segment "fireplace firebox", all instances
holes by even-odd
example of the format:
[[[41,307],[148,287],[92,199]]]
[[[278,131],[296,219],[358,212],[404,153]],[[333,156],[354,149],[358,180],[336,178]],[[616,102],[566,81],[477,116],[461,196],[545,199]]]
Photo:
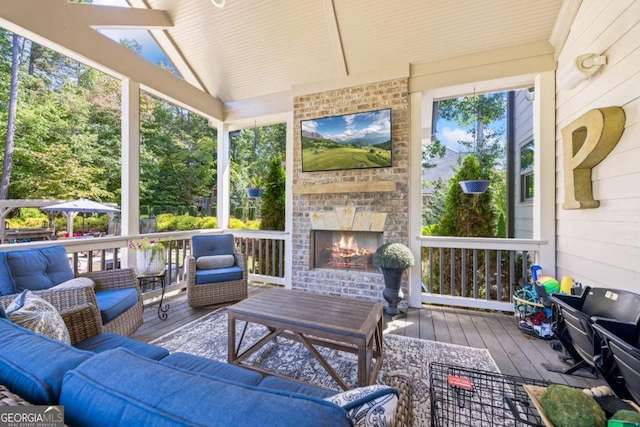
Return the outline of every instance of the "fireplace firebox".
[[[312,234],[313,250],[312,255],[313,257],[311,265],[315,268],[335,269],[344,270],[377,271],[377,269],[373,264],[373,255],[376,250],[383,242],[383,232],[356,231],[312,230]]]

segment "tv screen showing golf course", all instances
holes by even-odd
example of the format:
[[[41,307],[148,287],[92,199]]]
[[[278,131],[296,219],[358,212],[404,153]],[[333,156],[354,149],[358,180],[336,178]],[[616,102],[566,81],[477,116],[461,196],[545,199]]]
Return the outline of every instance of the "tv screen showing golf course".
[[[379,168],[392,166],[391,115],[391,109],[383,109],[373,111],[301,121],[302,165],[302,171],[307,172],[351,169]]]

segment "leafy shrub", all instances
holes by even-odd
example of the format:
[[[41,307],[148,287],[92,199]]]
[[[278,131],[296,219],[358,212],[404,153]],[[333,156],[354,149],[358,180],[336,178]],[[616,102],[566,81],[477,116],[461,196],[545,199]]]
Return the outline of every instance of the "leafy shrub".
[[[408,247],[400,243],[386,243],[379,247],[373,255],[373,260],[374,264],[381,268],[398,269],[404,269],[413,266],[415,262],[414,256]]]
[[[229,228],[234,229],[246,229],[246,225],[245,224],[242,220],[235,218],[230,218],[229,224]]]
[[[174,218],[175,219],[176,230],[191,230],[196,228],[197,221],[198,223],[197,218],[186,215],[181,215]]]
[[[176,217],[170,214],[161,214],[157,216],[157,223],[159,232],[170,231],[177,231],[177,224]]]
[[[19,214],[18,218],[22,220],[30,219],[31,218],[35,218],[44,220],[48,220],[48,215],[43,212],[38,208],[20,208],[19,210]]]
[[[196,228],[201,229],[213,229],[217,228],[217,218],[215,217],[203,217],[205,218],[200,218],[198,219]]]

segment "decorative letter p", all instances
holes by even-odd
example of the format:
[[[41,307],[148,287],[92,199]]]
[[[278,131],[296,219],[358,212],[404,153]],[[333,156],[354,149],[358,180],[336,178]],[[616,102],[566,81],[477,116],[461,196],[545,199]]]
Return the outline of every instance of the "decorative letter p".
[[[564,168],[564,181],[565,200],[562,207],[567,210],[574,209],[596,208],[600,205],[599,201],[593,199],[591,176],[592,168],[598,164],[611,152],[618,142],[624,130],[625,118],[624,110],[620,107],[607,107],[589,111],[562,129]]]

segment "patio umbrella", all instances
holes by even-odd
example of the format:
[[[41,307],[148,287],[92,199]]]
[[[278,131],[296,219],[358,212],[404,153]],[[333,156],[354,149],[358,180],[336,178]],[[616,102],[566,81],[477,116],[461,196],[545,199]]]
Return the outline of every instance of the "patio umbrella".
[[[82,232],[84,232],[84,221],[86,213],[116,213],[121,211],[119,209],[86,199],[81,199],[77,200],[71,201],[53,205],[42,207],[41,210],[62,212],[67,213],[82,213]]]

